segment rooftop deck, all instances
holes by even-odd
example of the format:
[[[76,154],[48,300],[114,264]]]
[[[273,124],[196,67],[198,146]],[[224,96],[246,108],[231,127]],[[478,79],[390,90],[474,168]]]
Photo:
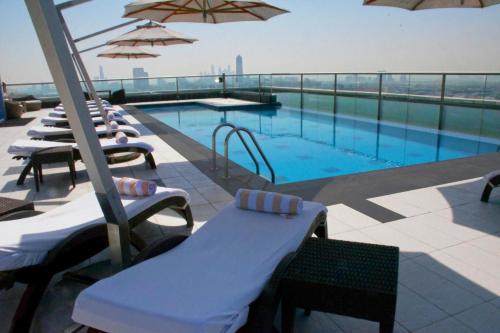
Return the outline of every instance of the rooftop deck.
[[[401,251],[398,300],[395,332],[496,332],[500,326],[500,191],[494,192],[488,205],[478,200],[483,186],[483,179],[475,178],[368,198],[370,202],[404,217],[390,222],[382,221],[353,209],[341,197],[336,199],[338,203],[328,206],[329,238],[399,246]],[[232,196],[221,186],[217,184],[163,140],[130,115],[125,115],[140,132],[143,139],[155,147],[154,156],[159,167],[155,170],[146,169],[142,159],[110,167],[114,175],[154,180],[169,187],[182,187],[190,193],[195,221],[194,230],[186,230],[181,220],[166,211],[158,214],[139,227],[139,233],[150,242],[163,234],[194,232],[208,219],[232,200]],[[92,188],[82,162],[77,163],[77,186],[72,190],[66,165],[44,168],[44,183],[38,193],[34,190],[33,178],[29,176],[24,186],[16,186],[16,179],[22,168],[21,162],[12,159],[6,152],[10,143],[17,139],[25,139],[28,128],[39,125],[39,118],[27,122],[18,122],[19,126],[0,128],[2,136],[0,162],[0,195],[35,201],[35,209],[46,211],[89,192]],[[77,332],[78,328],[70,319],[74,299],[85,286],[73,281],[55,279],[38,311],[33,327],[33,332]],[[378,332],[376,323],[334,315],[313,313],[311,317],[297,315],[296,332]],[[0,293],[0,332],[6,332],[23,288],[21,284]],[[90,264],[94,274],[101,274],[105,271],[99,262],[107,257],[104,253],[75,269],[82,269]],[[25,114],[24,118],[45,116],[49,111],[45,110]],[[490,165],[494,170],[499,165]]]

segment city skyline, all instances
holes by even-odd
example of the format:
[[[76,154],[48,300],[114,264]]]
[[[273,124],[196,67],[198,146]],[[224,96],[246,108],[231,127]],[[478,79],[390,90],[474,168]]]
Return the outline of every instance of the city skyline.
[[[170,24],[166,26],[200,39],[196,44],[153,48],[161,57],[151,60],[102,60],[95,57],[97,50],[82,54],[89,73],[99,73],[99,65],[104,66],[107,78],[128,78],[132,67],[142,67],[153,76],[171,76],[194,75],[204,71],[217,72],[217,68],[210,68],[214,64],[234,64],[235,55],[241,54],[245,56],[245,73],[313,72],[500,72],[500,43],[495,42],[500,34],[500,5],[481,10],[465,10],[450,9],[414,12],[382,7],[362,7],[362,1],[330,1],[314,0],[315,6],[299,1],[273,0],[271,4],[291,10],[289,14],[281,15],[266,22],[250,22],[215,25],[193,24]],[[16,31],[16,35],[4,33],[0,37],[0,45],[10,45],[0,51],[0,74],[7,83],[37,82],[52,81],[39,45],[30,19],[23,2],[0,0],[3,10],[0,14],[0,23],[3,31]],[[74,37],[78,37],[122,22],[122,6],[131,0],[101,1],[97,0],[64,12]],[[123,32],[131,30],[130,26],[79,45],[81,49],[102,43]],[[85,13],[91,13],[94,17],[91,24]],[[18,52],[27,48],[30,52]]]

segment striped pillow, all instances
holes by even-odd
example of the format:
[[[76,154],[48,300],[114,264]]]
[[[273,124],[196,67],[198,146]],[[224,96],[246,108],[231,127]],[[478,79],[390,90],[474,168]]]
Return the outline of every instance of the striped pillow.
[[[125,195],[138,196],[150,196],[155,194],[157,189],[156,183],[150,181],[146,181],[125,177],[119,178],[114,176],[113,179],[114,183],[118,190],[119,194]]]
[[[281,214],[296,215],[301,214],[303,207],[303,199],[299,197],[291,195],[286,195],[273,192],[268,192],[255,190],[239,189],[235,197],[235,203],[238,208],[270,213]]]
[[[115,135],[115,142],[118,144],[127,144],[128,142],[128,138],[124,132],[118,131]]]

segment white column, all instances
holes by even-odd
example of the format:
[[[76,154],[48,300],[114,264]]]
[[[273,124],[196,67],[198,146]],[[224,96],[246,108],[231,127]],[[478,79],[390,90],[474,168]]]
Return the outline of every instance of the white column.
[[[128,219],[121,203],[120,197],[113,183],[110,172],[91,119],[65,37],[63,33],[63,29],[58,12],[52,0],[25,0],[28,9],[48,65],[60,97],[64,105],[68,120],[71,127],[85,165],[107,223],[112,263],[116,269],[126,266],[130,262],[129,233]]]

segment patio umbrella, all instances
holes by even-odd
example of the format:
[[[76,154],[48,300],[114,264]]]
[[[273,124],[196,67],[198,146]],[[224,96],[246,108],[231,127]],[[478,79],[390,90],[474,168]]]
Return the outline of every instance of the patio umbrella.
[[[131,59],[150,58],[154,58],[159,56],[159,54],[152,53],[144,50],[140,48],[131,46],[117,46],[110,49],[104,51],[98,54],[97,57],[103,57],[115,59],[118,58]]]
[[[500,0],[364,0],[364,5],[369,5],[388,6],[397,7],[410,10],[436,9],[439,8],[482,8],[498,4],[500,4]]]
[[[137,26],[135,30],[131,31],[111,40],[107,43],[108,45],[131,46],[157,46],[155,45],[166,46],[178,44],[190,44],[198,40],[197,39],[184,36],[181,34],[168,29],[161,25],[150,21],[150,22],[144,25]]]
[[[287,13],[288,11],[268,4],[260,0],[249,1],[241,0],[139,0],[125,6],[125,12],[124,17],[150,19],[159,22],[182,22],[205,23],[220,23],[242,21],[263,21],[280,14]]]

